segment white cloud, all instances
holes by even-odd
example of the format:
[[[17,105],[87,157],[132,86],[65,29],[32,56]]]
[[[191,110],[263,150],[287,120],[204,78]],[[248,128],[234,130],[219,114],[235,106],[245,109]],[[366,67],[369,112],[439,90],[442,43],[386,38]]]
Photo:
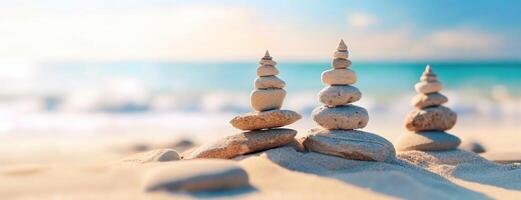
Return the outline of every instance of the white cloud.
[[[344,38],[352,52],[352,59],[418,59],[491,57],[500,55],[504,41],[497,35],[464,28],[450,29],[419,34],[415,26],[396,27],[389,30],[372,29],[379,23],[377,18],[370,14],[361,12],[348,15],[349,30],[343,33],[341,28],[318,28],[312,25],[304,27],[289,22],[271,21],[258,11],[241,7],[192,5],[172,7],[148,7],[135,10],[103,10],[83,12],[53,12],[46,9],[25,8],[8,12],[0,12],[0,60],[7,58],[15,58],[19,60],[40,61],[84,60],[88,61],[111,60],[191,61],[204,62],[227,60],[254,60],[261,57],[265,49],[269,49],[275,59],[309,60],[328,59],[340,38]]]
[[[501,49],[504,44],[504,40],[502,36],[466,28],[460,28],[458,29],[450,29],[433,32],[418,40],[415,43],[410,49],[411,56],[418,58],[435,58],[454,59],[461,58],[480,59],[493,58],[499,56]]]
[[[365,29],[370,27],[376,24],[377,20],[374,16],[367,13],[358,12],[360,13],[356,13],[348,15],[348,22],[351,27],[361,29]]]

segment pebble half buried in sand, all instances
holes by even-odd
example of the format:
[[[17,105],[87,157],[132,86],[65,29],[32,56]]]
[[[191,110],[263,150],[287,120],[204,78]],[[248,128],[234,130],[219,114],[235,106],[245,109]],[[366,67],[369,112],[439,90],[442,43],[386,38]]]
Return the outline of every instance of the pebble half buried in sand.
[[[179,154],[175,151],[171,149],[156,149],[158,150],[153,150],[132,155],[129,156],[121,160],[122,162],[135,163],[140,163],[159,162],[165,162],[179,160],[180,158]]]
[[[433,93],[425,94],[420,93],[413,97],[412,101],[411,99],[411,104],[417,108],[421,108],[420,109],[433,106],[438,106],[448,102],[448,98],[445,96],[437,92]]]
[[[326,85],[348,85],[356,83],[357,79],[356,74],[355,72],[349,69],[331,69],[333,70],[328,70],[323,72],[321,78],[322,76],[322,82]]]
[[[420,110],[416,110],[409,113],[406,119],[406,128],[411,131],[421,131],[440,130],[442,131],[451,129],[455,124],[457,120],[457,114],[448,108],[443,106],[438,106],[436,107],[431,107]]]
[[[397,149],[401,151],[415,150],[424,151],[438,151],[451,150],[455,149],[460,145],[461,141],[458,137],[455,136],[442,131],[423,131],[425,132],[420,132],[404,134],[399,140],[397,145]]]
[[[286,95],[286,91],[283,89],[258,89],[251,92],[251,105],[254,110],[259,111],[265,111],[275,109],[280,109],[283,103],[284,99]]]
[[[249,186],[249,180],[247,172],[243,169],[234,161],[210,159],[206,159],[204,160],[198,160],[180,161],[152,169],[147,175],[144,184],[144,189],[148,192],[163,191],[176,192],[180,191],[187,192],[205,191],[231,189],[247,187]]]
[[[302,116],[294,111],[286,110],[269,110],[271,111],[258,112],[254,112],[239,116],[233,118],[230,122],[234,127],[243,130],[255,130],[260,129],[273,128],[285,126],[293,123],[302,118]]]
[[[329,106],[340,106],[349,104],[357,101],[361,99],[362,95],[358,88],[351,86],[347,85],[343,85],[341,86],[329,86],[323,89],[319,92],[319,100],[323,103]]]
[[[378,136],[378,135],[366,132],[354,130],[315,130],[304,140],[304,145],[307,150],[320,153],[356,160],[373,161],[384,161],[395,157],[396,153],[393,144],[382,137]]]
[[[205,158],[211,158],[230,159],[245,154],[252,153],[285,145],[292,142],[297,133],[297,131],[290,129],[279,129],[261,130],[246,132],[230,136],[211,143],[208,143],[192,151],[190,155],[186,157],[186,159]]]
[[[364,128],[368,124],[369,117],[366,109],[357,106],[351,105],[346,106],[330,107],[325,106],[321,106],[314,109],[312,113],[312,117],[314,121],[322,127],[326,129],[343,129],[348,130]]]

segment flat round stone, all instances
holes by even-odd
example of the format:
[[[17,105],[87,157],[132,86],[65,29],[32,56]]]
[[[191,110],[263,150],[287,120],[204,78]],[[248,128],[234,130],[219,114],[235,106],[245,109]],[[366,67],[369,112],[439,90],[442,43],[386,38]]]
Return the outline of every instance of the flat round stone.
[[[155,149],[157,150],[152,150],[140,153],[135,154],[124,158],[120,161],[130,163],[140,163],[161,162],[165,162],[179,160],[180,158],[179,154],[174,150],[170,149]]]
[[[251,92],[251,105],[254,110],[259,111],[265,111],[275,109],[280,109],[283,103],[284,99],[286,95],[286,91],[283,89],[258,89]]]
[[[334,58],[348,59],[349,55],[349,52],[347,51],[335,51],[333,55]]]
[[[362,95],[358,88],[351,86],[346,85],[342,86],[329,86],[323,89],[319,92],[319,101],[329,106],[335,106],[346,105],[357,101],[360,100]]]
[[[263,66],[276,66],[277,63],[273,60],[269,59],[268,61],[267,59],[263,59],[259,61],[259,64]]]
[[[162,191],[175,192],[186,192],[209,191],[231,189],[240,188],[249,186],[249,178],[247,172],[234,161],[211,159],[206,159],[202,160],[186,160],[174,162],[164,166],[154,168],[148,172],[144,182],[144,190],[148,192]]]
[[[256,89],[281,89],[285,87],[285,82],[277,77],[278,76],[263,76],[265,77],[260,77],[256,78],[254,84]]]
[[[322,78],[322,82],[326,85],[350,85],[356,83],[357,79],[356,74],[355,72],[349,69],[331,69],[333,70],[328,70],[323,72],[321,78]]]
[[[332,65],[334,69],[344,69],[349,67],[353,64],[352,63],[350,60],[346,59],[339,58],[335,58],[334,60],[333,58]]]
[[[424,81],[418,82],[415,86],[416,91],[420,93],[427,94],[441,91],[443,88],[441,82],[437,81],[430,82]]]
[[[291,124],[302,118],[302,116],[294,111],[286,110],[269,110],[271,111],[258,112],[254,112],[239,116],[233,118],[230,122],[234,127],[243,130],[252,130],[272,128],[281,127]]]
[[[353,105],[346,105],[348,106],[329,107],[325,106],[321,106],[314,109],[311,115],[314,121],[322,127],[329,130],[336,129],[342,129],[346,130],[359,129],[363,128],[368,124],[369,116],[366,109]]]
[[[457,120],[457,114],[448,108],[443,106],[437,106],[435,107],[430,107],[419,110],[416,110],[409,113],[406,119],[406,128],[411,131],[430,131],[435,130],[442,131],[451,129],[455,124]]]
[[[424,132],[408,133],[402,135],[399,139],[397,145],[397,149],[401,151],[417,150],[420,151],[440,151],[457,149],[457,148],[461,142],[459,138],[455,136],[442,131],[422,131]]]
[[[385,161],[394,158],[396,154],[393,144],[384,138],[375,134],[354,130],[317,130],[319,131],[314,131],[305,139],[304,144],[307,150],[324,154],[336,156],[354,160],[373,161]]]
[[[229,136],[219,140],[205,144],[192,151],[185,159],[206,158],[230,159],[242,155],[269,149],[285,145],[292,142],[297,133],[297,131],[290,129],[281,129],[276,129],[260,130],[245,132]]]
[[[257,68],[257,76],[261,77],[266,76],[274,76],[279,74],[279,73],[278,69],[272,66],[261,66]]]
[[[411,104],[417,108],[421,108],[420,109],[433,106],[438,106],[448,102],[448,98],[445,96],[437,92],[433,93],[425,94],[421,93],[417,94],[411,101]]]

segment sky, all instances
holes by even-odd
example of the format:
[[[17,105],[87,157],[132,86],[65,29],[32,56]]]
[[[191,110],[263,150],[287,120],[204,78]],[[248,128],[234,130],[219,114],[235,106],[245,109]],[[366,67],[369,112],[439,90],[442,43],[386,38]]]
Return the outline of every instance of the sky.
[[[131,0],[47,0],[43,1],[11,0],[0,0],[0,63],[19,62],[108,61],[195,62],[250,61],[259,59],[267,48],[277,60],[301,61],[325,61],[329,59],[339,40],[344,39],[349,46],[351,58],[361,60],[461,60],[470,61],[493,60],[521,60],[521,19],[520,15],[521,1],[513,0],[443,0],[431,1],[409,0],[384,1],[378,0],[346,0],[342,1],[282,0],[219,1]]]

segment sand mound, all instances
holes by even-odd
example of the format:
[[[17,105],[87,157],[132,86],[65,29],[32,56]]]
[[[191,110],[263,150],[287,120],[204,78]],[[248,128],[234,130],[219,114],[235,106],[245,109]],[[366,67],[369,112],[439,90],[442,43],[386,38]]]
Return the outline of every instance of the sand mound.
[[[355,161],[311,152],[301,153],[289,147],[282,147],[250,155],[239,157],[234,160],[249,174],[251,187],[227,191],[188,193],[148,193],[142,190],[143,178],[146,173],[156,167],[165,167],[178,161],[137,164],[127,164],[119,162],[75,165],[70,164],[62,165],[14,166],[0,168],[0,196],[4,199],[27,199],[31,198],[46,199],[196,199],[204,198],[219,199],[343,199],[347,197],[356,199],[515,199],[521,197],[521,164],[502,165],[488,161],[473,153],[458,150],[443,152],[425,152],[413,151],[399,153],[397,159],[386,162]]]
[[[413,199],[489,199],[486,195],[465,188],[452,183],[443,177],[408,162],[397,159],[387,163],[381,162],[373,162],[349,160],[345,159],[311,152],[307,153],[303,153],[297,152],[291,148],[284,147],[270,150],[259,154],[260,158],[265,158],[289,170],[301,172],[339,180],[347,184],[369,189],[376,192],[400,198]]]
[[[491,186],[497,189],[499,194],[503,194],[501,196],[491,195],[493,196],[504,199],[505,190],[502,189],[510,190],[520,197],[521,197],[521,163],[508,164],[504,165],[495,163],[487,160],[474,153],[460,150],[453,150],[455,151],[433,152],[425,152],[415,151],[405,152],[398,154],[399,158],[406,161],[447,178],[468,187],[468,184],[463,184],[466,182],[472,182],[480,185]],[[476,188],[474,189],[478,190],[481,188]]]

